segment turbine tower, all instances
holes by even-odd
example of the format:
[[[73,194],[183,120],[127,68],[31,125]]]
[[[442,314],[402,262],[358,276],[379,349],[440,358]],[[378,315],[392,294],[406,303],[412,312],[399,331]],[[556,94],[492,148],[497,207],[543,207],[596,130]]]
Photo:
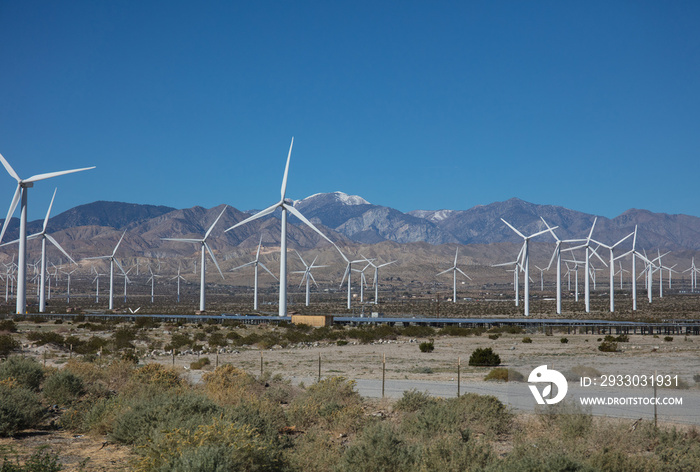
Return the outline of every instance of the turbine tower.
[[[0,242],[1,242],[9,222],[21,198],[18,267],[16,314],[25,314],[26,310],[26,250],[27,234],[26,230],[27,220],[27,190],[33,186],[35,182],[67,174],[93,169],[94,167],[76,169],[35,175],[27,179],[21,179],[18,175],[1,154],[0,160],[7,171],[17,182],[17,187],[2,229],[0,232]]]
[[[123,268],[119,262],[115,257],[115,255],[125,235],[126,231],[125,230],[114,249],[111,255],[102,256],[87,258],[84,260],[108,259],[110,263],[110,270],[109,274],[110,278],[109,303],[109,310],[113,310],[114,277],[114,265],[115,263],[125,276],[126,278],[126,273]]]
[[[262,267],[266,271],[276,280],[278,280],[276,276],[259,260],[260,253],[262,240],[262,236],[261,236],[255,259],[252,261],[237,267],[230,270],[234,271],[250,265],[254,265],[254,310],[258,311],[258,266]]]
[[[529,285],[530,281],[529,268],[529,241],[533,238],[558,228],[558,226],[551,228],[547,227],[547,229],[537,232],[529,236],[526,236],[501,217],[502,221],[524,240],[523,244],[522,255],[522,262],[519,263],[525,273],[524,280],[525,278],[524,293],[524,315],[529,317]]]
[[[225,205],[221,213],[207,231],[202,239],[178,238],[161,238],[165,241],[173,241],[193,243],[201,245],[201,258],[200,281],[200,304],[199,308],[200,312],[205,312],[205,287],[206,265],[206,252],[208,252],[224,281],[225,279],[221,270],[210,247],[206,241],[207,239],[227,208]]]
[[[45,301],[46,261],[46,241],[47,239],[57,248],[74,264],[76,263],[52,236],[46,233],[50,214],[56,193],[57,188],[54,193],[44,221],[42,229],[40,232],[26,237],[27,241],[34,239],[41,239],[42,250],[41,263],[41,273],[39,299],[39,312],[41,313],[45,312]],[[0,247],[16,243],[20,241],[19,239],[3,244]]]
[[[459,272],[468,279],[473,280],[469,276],[457,267],[458,251],[457,247],[453,266],[450,268],[435,275],[438,276],[444,274],[451,271],[453,272],[453,303],[456,303],[457,283],[456,284],[457,272]]]
[[[585,260],[584,262],[585,266],[584,273],[585,281],[584,279],[585,295],[585,311],[590,313],[590,267],[591,249],[590,245],[593,232],[597,221],[597,216],[595,218],[587,238],[585,240],[584,244],[574,247],[565,249],[565,251],[573,251],[578,249],[585,248]],[[592,251],[601,261],[607,267],[607,263],[594,251]]]
[[[229,228],[226,231],[232,230],[249,222],[272,213],[279,207],[282,211],[281,221],[280,256],[280,274],[279,278],[280,282],[279,299],[279,316],[287,316],[287,242],[286,238],[287,220],[287,212],[291,213],[330,243],[333,244],[331,240],[317,228],[296,209],[293,206],[291,201],[286,199],[286,190],[289,167],[294,138],[292,138],[282,182],[281,191],[281,197],[278,202]]]

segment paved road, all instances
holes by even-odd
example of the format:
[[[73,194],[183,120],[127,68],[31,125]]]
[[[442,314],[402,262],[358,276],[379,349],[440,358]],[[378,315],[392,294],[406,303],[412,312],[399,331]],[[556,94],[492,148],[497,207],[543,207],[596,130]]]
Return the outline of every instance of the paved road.
[[[471,382],[467,383],[462,382],[460,390],[462,394],[473,393],[484,395],[493,395],[506,405],[517,411],[529,412],[546,411],[547,406],[538,406],[526,383]],[[668,422],[700,425],[700,392],[696,389],[685,390],[671,389],[658,389],[657,397],[673,397],[682,399],[682,405],[659,405],[657,409],[658,421]],[[391,398],[401,398],[404,391],[415,389],[437,397],[452,398],[457,396],[457,381],[444,382],[417,380],[387,380],[385,384],[385,396]],[[576,383],[570,383],[566,399],[580,405],[580,397],[626,398],[640,398],[653,397],[653,389],[615,388],[598,389],[581,387]],[[653,405],[598,405],[585,408],[596,416],[605,416],[621,418],[654,420],[654,409]],[[362,396],[370,398],[381,398],[382,393],[381,379],[356,379],[356,389]],[[303,382],[307,385],[315,382],[316,378],[308,377],[304,378],[292,378],[292,382],[296,384]]]

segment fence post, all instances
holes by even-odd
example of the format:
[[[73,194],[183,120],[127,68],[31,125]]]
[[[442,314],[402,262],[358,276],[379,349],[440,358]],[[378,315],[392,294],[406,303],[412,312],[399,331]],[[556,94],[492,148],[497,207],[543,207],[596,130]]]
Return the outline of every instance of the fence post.
[[[657,405],[656,401],[657,393],[657,375],[658,371],[656,370],[655,370],[653,386],[654,398],[654,425],[656,429],[657,427]]]
[[[318,382],[322,381],[321,380],[321,355],[319,352],[318,359]]]
[[[457,396],[459,399],[461,392],[461,359],[462,358],[458,357],[457,372]]]
[[[385,396],[385,374],[386,360],[386,356],[387,355],[383,354],[382,367],[382,398],[386,397]]]
[[[262,378],[263,374],[263,352],[261,349],[260,354],[260,375]]]

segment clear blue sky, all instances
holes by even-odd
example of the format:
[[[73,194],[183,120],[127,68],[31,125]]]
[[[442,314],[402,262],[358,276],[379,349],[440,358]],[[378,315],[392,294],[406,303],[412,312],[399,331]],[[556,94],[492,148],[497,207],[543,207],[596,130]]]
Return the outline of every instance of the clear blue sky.
[[[107,200],[168,205],[180,208],[227,203],[243,210],[268,206],[277,199],[290,137],[296,136],[287,196],[298,199],[314,193],[340,190],[405,212],[415,209],[464,209],[513,197],[613,217],[630,208],[700,216],[700,3],[696,1],[592,1],[351,2],[39,1],[0,1],[0,151],[22,176],[96,164],[97,170],[39,183],[30,193],[30,219],[42,217],[55,184],[59,189],[54,214],[79,204]],[[0,168],[0,218],[4,217],[14,190],[14,181]]]

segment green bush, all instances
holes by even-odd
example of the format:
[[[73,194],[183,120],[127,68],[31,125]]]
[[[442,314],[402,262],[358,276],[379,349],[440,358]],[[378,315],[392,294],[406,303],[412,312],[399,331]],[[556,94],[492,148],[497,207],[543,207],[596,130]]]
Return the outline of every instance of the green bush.
[[[602,352],[617,352],[618,348],[618,344],[614,342],[604,341],[598,346],[598,350]]]
[[[44,383],[42,391],[44,398],[49,402],[53,404],[63,405],[67,405],[77,400],[84,391],[84,386],[82,380],[78,377],[71,373],[66,371],[60,370],[49,376]]]
[[[355,383],[342,377],[329,377],[308,387],[306,391],[297,397],[291,402],[287,411],[290,424],[305,428],[317,424],[325,425],[327,427],[339,427],[349,430],[356,430],[364,418],[362,407],[362,398],[354,389]]]
[[[496,366],[500,365],[501,361],[500,356],[494,353],[491,348],[477,348],[470,356],[468,364],[471,366]]]
[[[423,342],[419,344],[419,348],[421,352],[425,353],[429,353],[434,351],[434,343],[432,342]]]
[[[53,331],[39,332],[41,331],[32,331],[27,334],[27,339],[34,342],[37,346],[42,346],[46,344],[53,344],[59,346],[63,346],[66,340],[60,334]]]
[[[25,429],[37,427],[44,415],[44,409],[41,404],[38,394],[24,387],[8,385],[4,383],[0,383],[0,436],[10,436]]]
[[[13,320],[8,319],[6,320],[1,320],[0,323],[0,331],[12,332],[16,332],[17,331],[17,327]]]
[[[500,338],[501,336],[502,335],[497,333],[495,334],[490,334],[489,333],[488,338],[492,340],[496,340]]]
[[[665,342],[672,342],[674,338],[671,336],[666,336],[663,338]]]
[[[15,380],[19,386],[35,391],[38,391],[41,384],[44,378],[44,371],[41,365],[35,360],[31,358],[25,358],[17,356],[7,358],[7,360],[0,364],[0,380],[10,379],[11,378]]]
[[[430,337],[435,335],[435,329],[429,326],[422,326],[416,325],[414,326],[410,326],[404,327],[401,331],[401,335],[409,337],[424,337],[422,338]]]
[[[531,343],[533,342],[531,338],[529,337],[525,337],[522,339],[522,343]]]
[[[568,338],[564,337],[563,336],[560,340],[560,343],[565,344],[567,344],[569,342]]]
[[[0,334],[0,356],[5,357],[14,351],[18,350],[21,346],[19,342],[12,337],[11,335],[7,334]]]

